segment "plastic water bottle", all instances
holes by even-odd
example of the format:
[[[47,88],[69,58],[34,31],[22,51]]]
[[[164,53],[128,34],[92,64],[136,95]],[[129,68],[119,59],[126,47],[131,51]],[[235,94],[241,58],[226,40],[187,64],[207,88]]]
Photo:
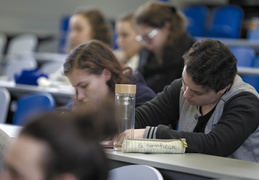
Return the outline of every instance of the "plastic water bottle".
[[[115,87],[115,97],[116,115],[117,121],[119,125],[119,133],[121,133],[125,131],[125,130],[129,130],[130,132],[130,136],[126,138],[134,138],[135,117],[135,99],[136,89],[136,85],[128,84],[116,84]],[[120,150],[122,145],[117,143],[115,139],[114,149],[116,150]]]

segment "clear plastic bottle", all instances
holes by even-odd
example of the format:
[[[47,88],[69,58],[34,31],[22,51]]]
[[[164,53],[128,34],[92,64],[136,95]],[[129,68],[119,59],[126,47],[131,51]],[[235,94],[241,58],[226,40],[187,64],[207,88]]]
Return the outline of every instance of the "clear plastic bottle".
[[[130,132],[130,136],[126,138],[134,138],[135,117],[135,99],[136,89],[136,85],[128,84],[116,84],[115,87],[115,99],[116,113],[116,117],[119,124],[119,133],[121,133],[125,131],[125,130],[129,130]],[[120,144],[115,140],[114,149],[116,150],[120,150],[122,145]]]

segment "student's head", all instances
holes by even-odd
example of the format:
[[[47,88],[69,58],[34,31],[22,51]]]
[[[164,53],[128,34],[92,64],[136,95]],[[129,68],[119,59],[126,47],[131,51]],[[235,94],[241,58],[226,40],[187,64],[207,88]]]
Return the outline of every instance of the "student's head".
[[[116,22],[116,31],[118,36],[117,39],[118,44],[120,49],[125,52],[125,53],[128,59],[129,58],[133,57],[136,53],[137,55],[141,47],[141,44],[136,40],[137,32],[134,26],[133,19],[133,13],[125,13],[118,18]]]
[[[237,73],[236,59],[229,49],[225,45],[218,41],[214,40],[207,39],[200,42],[196,42],[190,49],[190,50],[183,55],[183,58],[185,62],[185,66],[182,74],[183,82],[184,96],[190,104],[202,105],[211,103],[217,101],[231,86]]]
[[[103,42],[109,46],[112,46],[112,35],[111,30],[109,26],[101,12],[97,9],[91,8],[78,8],[71,17],[69,21],[69,26],[70,30],[69,35],[69,50],[71,50],[80,44],[84,43],[90,40],[95,39],[99,40]]]
[[[131,72],[129,68],[122,68],[119,62],[114,55],[111,49],[103,43],[97,40],[93,40],[83,44],[82,44],[72,51],[66,60],[64,64],[64,73],[68,78],[72,85],[76,90],[76,100],[84,102],[95,102],[100,100],[110,94],[114,94],[115,90],[115,84],[122,83],[129,83],[128,77]]]
[[[13,141],[6,154],[5,159],[6,168],[3,177],[4,180],[17,180],[21,179],[32,180],[49,180],[53,179],[66,180],[83,180],[88,179],[103,180],[107,179],[108,171],[108,166],[106,157],[99,141],[102,136],[107,135],[113,135],[116,131],[114,124],[114,117],[112,111],[105,110],[106,112],[101,111],[86,115],[78,113],[78,115],[74,112],[63,112],[55,111],[40,116],[32,120],[27,124],[24,127],[16,139]],[[103,135],[99,132],[103,131]]]
[[[173,43],[176,38],[177,38],[185,32],[185,20],[183,15],[173,7],[166,3],[160,2],[149,1],[143,5],[138,8],[134,15],[137,30],[139,34],[138,39],[148,49],[153,52],[160,51],[165,46]]]

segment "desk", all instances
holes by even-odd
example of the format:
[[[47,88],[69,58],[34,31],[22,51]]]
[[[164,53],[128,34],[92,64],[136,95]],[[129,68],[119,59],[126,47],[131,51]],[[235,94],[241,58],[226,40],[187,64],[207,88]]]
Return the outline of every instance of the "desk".
[[[245,161],[234,159],[220,157],[201,154],[196,153],[176,154],[152,154],[130,153],[124,153],[108,149],[106,153],[113,167],[117,167],[130,164],[141,164],[148,165],[152,166],[156,168],[161,172],[165,179],[172,179],[176,180],[179,179],[189,180],[187,179],[196,180],[214,178],[242,180],[246,179],[255,180],[259,180],[259,163]]]
[[[259,68],[245,67],[237,67],[238,71],[238,74],[241,75],[259,75]]]
[[[153,154],[131,153],[123,153],[119,151],[115,151],[112,149],[106,149],[105,152],[113,167],[117,167],[130,164],[140,164],[149,165],[154,167],[158,169],[163,175],[164,179],[185,180],[191,179],[192,180],[203,180],[211,178],[216,178],[242,180],[258,180],[259,176],[259,163],[256,163],[227,158],[220,157],[201,154],[196,153],[176,154]],[[19,126],[3,124],[0,124],[0,128],[4,131],[10,136],[15,138],[21,129],[21,127]]]
[[[61,104],[65,104],[71,100],[72,96],[74,96],[75,92],[73,87],[71,86],[66,85],[55,87],[41,87],[37,86],[29,85],[16,84],[13,82],[4,81],[0,80],[0,87],[4,87],[4,88],[8,89],[12,96],[13,96],[16,98],[25,94],[43,92],[47,92],[53,95],[54,98]]]
[[[256,52],[257,53],[259,53],[259,40],[255,40],[241,39],[233,39],[223,38],[219,38],[203,37],[196,37],[194,38],[198,41],[200,41],[204,39],[212,39],[221,41],[222,43],[229,47],[234,46],[248,46],[253,48]]]
[[[11,137],[13,138],[17,137],[17,136],[20,131],[22,127],[21,126],[6,124],[1,124],[0,122],[0,129],[1,129],[7,134]]]

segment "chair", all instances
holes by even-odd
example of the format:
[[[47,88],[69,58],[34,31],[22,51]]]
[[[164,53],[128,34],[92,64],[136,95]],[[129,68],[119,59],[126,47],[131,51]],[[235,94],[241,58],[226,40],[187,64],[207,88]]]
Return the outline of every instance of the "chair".
[[[242,21],[243,23],[244,14],[243,10],[238,6],[234,5],[224,5],[226,6],[219,7],[214,10],[213,13],[210,24],[207,30],[207,36],[210,37],[229,38],[239,38],[239,34],[240,36]]]
[[[10,100],[10,94],[8,90],[4,88],[1,88],[0,86],[0,98],[1,102],[0,111],[0,123],[5,123],[6,121],[7,116],[9,108]]]
[[[17,104],[15,114],[14,112],[13,124],[18,125],[22,125],[32,117],[42,113],[50,111],[54,109],[56,104],[54,99],[52,95],[48,93],[36,93],[32,94],[28,94],[21,97],[17,100]]]
[[[230,47],[230,50],[237,59],[237,66],[248,67],[253,67],[255,63],[256,52],[255,51],[253,48],[246,46],[232,46],[234,47]]]
[[[252,29],[247,32],[247,39],[250,41],[259,41],[259,26],[258,28]]]
[[[37,45],[38,41],[36,36],[32,34],[23,34],[16,36],[11,39],[8,46],[7,52],[7,56],[16,55],[18,54],[23,55],[23,54],[28,55],[28,54],[31,55],[35,52]]]
[[[43,64],[40,68],[40,70],[49,76],[57,74],[60,76],[62,75],[63,71],[63,62],[47,62]]]
[[[141,180],[145,179],[152,180],[163,180],[163,178],[160,172],[156,169],[150,166],[144,165],[126,165],[128,166],[124,166],[113,169],[109,171],[109,180]]]
[[[7,42],[7,38],[5,34],[1,33],[0,34],[0,59],[4,53],[5,47]]]
[[[248,67],[253,67],[255,66],[255,62],[256,54],[254,49],[250,47],[238,46],[236,47],[230,47],[231,52],[232,52],[237,59],[237,66]],[[255,75],[243,75],[241,76],[243,80],[243,81],[251,85],[259,92],[259,76]]]
[[[206,6],[200,5],[193,5],[185,8],[183,10],[184,15],[187,17],[187,29],[186,27],[187,32],[191,34],[193,36],[204,36],[204,35],[206,28],[207,19],[209,14],[209,10]]]
[[[9,78],[7,79],[13,80],[16,73],[20,73],[22,70],[26,70],[35,69],[37,67],[37,63],[34,57],[30,56],[13,56],[13,57],[7,60],[4,65],[3,70],[3,75],[7,76]]]

